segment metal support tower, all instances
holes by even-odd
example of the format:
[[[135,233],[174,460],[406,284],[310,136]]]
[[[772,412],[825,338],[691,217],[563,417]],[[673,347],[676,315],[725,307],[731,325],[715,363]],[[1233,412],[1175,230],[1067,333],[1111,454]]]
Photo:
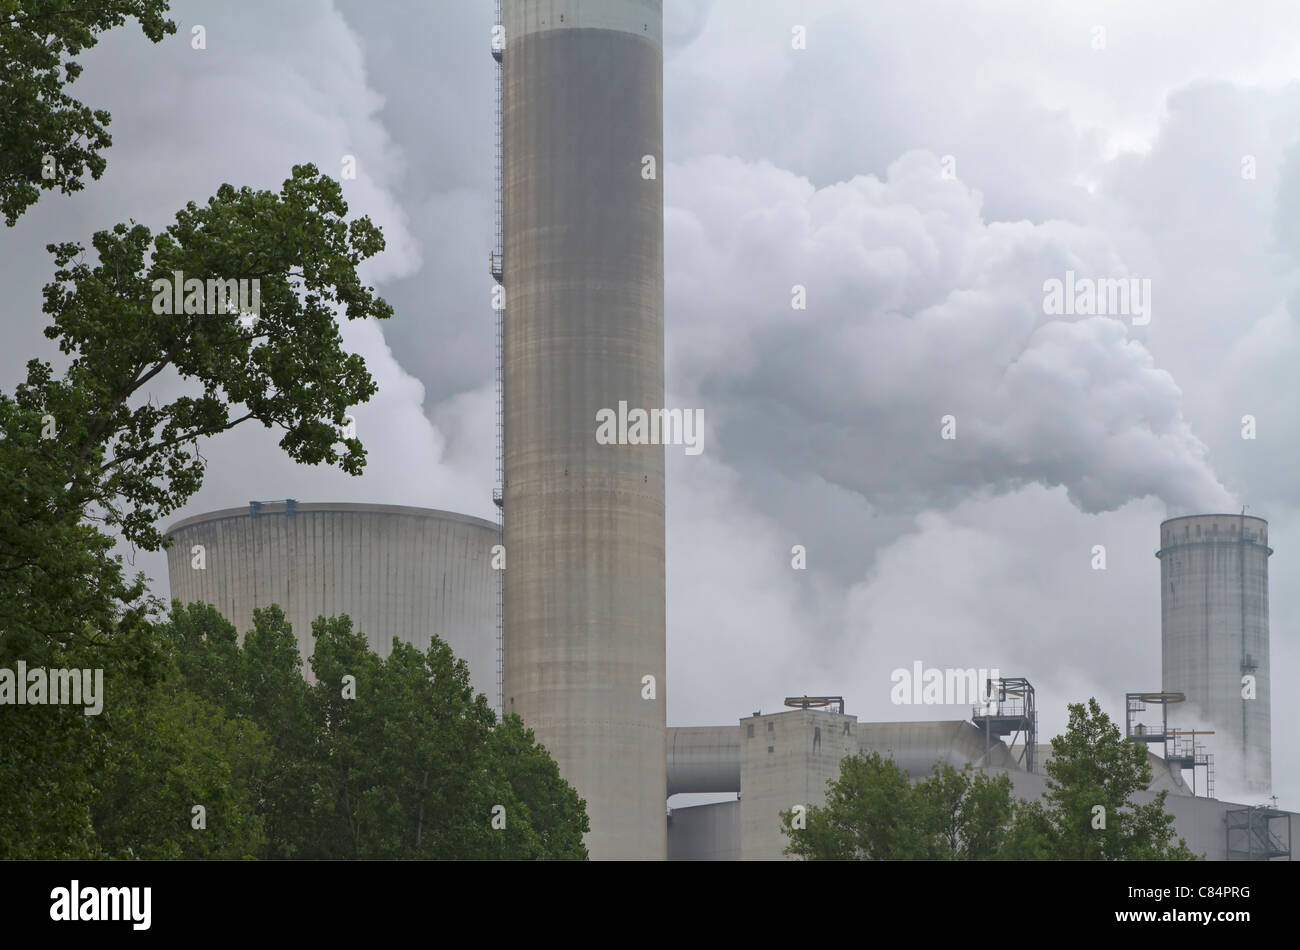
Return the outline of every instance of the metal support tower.
[[[1186,698],[1185,693],[1173,691],[1150,691],[1126,694],[1126,737],[1133,741],[1148,743],[1160,742],[1167,758],[1167,746],[1171,733],[1168,724],[1168,705],[1185,702]],[[1152,725],[1137,721],[1138,714],[1146,711],[1148,704],[1161,706],[1161,720],[1159,730],[1154,732]]]
[[[1196,737],[1202,735],[1213,735],[1214,731],[1181,730],[1170,728],[1165,746],[1165,760],[1180,770],[1192,770],[1192,794],[1197,795],[1197,770],[1202,769],[1206,772],[1205,789],[1206,797],[1213,797],[1213,756],[1207,753],[1204,746]]]
[[[1179,771],[1192,770],[1192,794],[1197,794],[1197,769],[1205,770],[1205,795],[1212,798],[1214,793],[1214,776],[1213,757],[1195,737],[1203,735],[1213,735],[1214,731],[1194,730],[1182,730],[1170,727],[1168,723],[1168,705],[1185,702],[1185,694],[1174,691],[1154,691],[1126,694],[1126,736],[1129,740],[1150,745],[1159,742],[1164,760]],[[1147,710],[1148,704],[1161,706],[1161,718],[1159,727],[1139,721],[1137,716]]]
[[[985,690],[986,702],[972,707],[972,722],[986,734],[986,750],[991,748],[993,737],[1012,736],[1012,746],[1018,736],[1025,742],[1018,761],[1027,771],[1033,773],[1036,766],[1037,715],[1035,703],[1035,690],[1028,680],[1022,677],[1003,678],[999,680],[987,680]]]
[[[1279,859],[1292,860],[1292,841],[1291,814],[1269,805],[1260,805],[1228,811],[1225,815],[1227,860],[1244,860],[1263,861]],[[1281,839],[1280,824],[1284,819],[1286,824],[1286,839]],[[1273,830],[1275,821],[1279,826],[1279,830]]]

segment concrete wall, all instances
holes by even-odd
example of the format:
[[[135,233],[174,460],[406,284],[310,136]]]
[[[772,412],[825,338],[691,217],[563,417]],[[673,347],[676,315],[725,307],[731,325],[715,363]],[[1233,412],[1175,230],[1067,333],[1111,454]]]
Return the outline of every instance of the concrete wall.
[[[838,776],[841,758],[858,752],[857,717],[812,708],[741,719],[741,775],[740,830],[744,860],[781,860],[788,841],[781,829],[779,813],[796,805],[824,805],[827,781]]]
[[[666,858],[664,449],[659,445],[599,445],[594,437],[600,409],[664,407],[661,0],[505,0],[503,69],[504,383],[504,512],[506,549],[504,705],[521,715],[557,761],[563,775],[586,800],[592,829],[586,841],[593,858]],[[656,177],[642,178],[642,156],[654,156]],[[654,676],[655,698],[642,698],[645,676]]]
[[[200,601],[213,604],[243,635],[252,625],[252,610],[278,603],[292,625],[309,676],[307,661],[314,647],[310,624],[317,616],[350,615],[354,630],[365,631],[372,648],[386,657],[395,636],[424,651],[435,634],[469,664],[474,690],[495,696],[496,576],[491,567],[491,546],[501,543],[497,526],[489,521],[443,511],[399,506],[348,504],[299,504],[290,516],[282,503],[264,505],[255,519],[247,507],[212,512],[178,521],[166,530],[176,540],[167,555],[171,597],[186,603]],[[205,548],[206,570],[193,569],[191,550],[197,544]]]
[[[1162,689],[1186,693],[1188,706],[1171,706],[1170,721],[1188,729],[1187,717],[1199,712],[1217,734],[1202,738],[1208,751],[1216,755],[1216,778],[1221,787],[1261,796],[1271,791],[1271,768],[1268,583],[1267,523],[1259,518],[1223,514],[1182,517],[1161,524],[1161,550],[1162,656]],[[1242,677],[1247,673],[1256,676],[1256,699],[1242,699]]]
[[[673,809],[668,818],[668,860],[741,860],[740,815],[741,802],[731,801],[712,804]]]

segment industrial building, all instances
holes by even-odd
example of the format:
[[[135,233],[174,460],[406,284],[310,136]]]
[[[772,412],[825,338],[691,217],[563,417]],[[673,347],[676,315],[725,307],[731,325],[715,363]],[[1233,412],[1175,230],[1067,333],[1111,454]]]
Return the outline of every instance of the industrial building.
[[[1047,789],[1044,767],[1051,757],[1050,744],[1016,748],[990,736],[980,725],[1021,718],[1024,706],[1010,698],[989,714],[976,706],[969,721],[861,722],[854,716],[825,708],[799,708],[773,714],[755,714],[729,726],[668,729],[668,777],[670,793],[735,792],[736,800],[668,809],[669,860],[781,860],[787,843],[778,815],[796,805],[824,806],[827,782],[838,776],[841,758],[874,751],[892,760],[914,780],[927,778],[936,762],[1010,777],[1014,797],[1038,800]],[[1193,852],[1212,860],[1290,860],[1293,814],[1267,805],[1242,805],[1193,794],[1177,766],[1148,751],[1153,780],[1149,788],[1132,796],[1135,803],[1149,803],[1161,790],[1168,792],[1164,809],[1174,817],[1176,833]]]
[[[497,668],[497,574],[491,557],[501,538],[493,522],[444,511],[388,505],[306,504],[288,501],[260,502],[188,518],[170,526],[169,575],[173,599],[213,603],[242,633],[251,626],[253,609],[277,603],[286,611],[305,659],[311,652],[310,622],[318,615],[349,614],[377,652],[387,655],[394,636],[424,649],[434,633],[468,662],[475,689],[490,696]],[[969,721],[862,722],[835,703],[789,699],[786,704],[804,707],[773,714],[756,713],[732,725],[666,728],[659,816],[669,860],[780,860],[787,844],[778,815],[796,804],[820,805],[843,757],[872,750],[892,759],[914,779],[925,778],[936,762],[1009,776],[1016,797],[1037,799],[1046,789],[1045,765],[1051,746],[1038,743],[1034,690],[1024,678],[1006,678],[997,704],[973,706]],[[1182,692],[1130,693],[1125,728],[1130,738],[1147,744],[1153,777],[1151,788],[1133,797],[1142,803],[1167,790],[1166,808],[1189,847],[1213,860],[1286,859],[1291,855],[1292,813],[1259,804],[1238,804],[1213,798],[1213,764],[1199,731],[1178,728]],[[735,794],[729,802],[664,809],[669,796],[704,793]]]
[[[988,751],[984,735],[970,722],[863,723],[842,711],[807,708],[767,715],[756,714],[733,726],[668,729],[668,776],[671,793],[736,792],[738,801],[671,809],[669,816],[669,857],[673,860],[779,860],[787,843],[778,815],[796,804],[824,805],[826,782],[837,777],[842,758],[873,749],[890,758],[911,775],[925,777],[937,761],[960,767],[980,762]],[[988,760],[1002,769],[1015,767],[1014,757],[1004,744],[995,742]]]
[[[1026,679],[1006,680],[996,707],[976,707],[968,721],[869,723],[823,703],[741,719],[733,725],[667,728],[665,711],[665,502],[663,445],[601,445],[594,437],[598,411],[664,405],[662,1],[658,0],[504,0],[498,7],[497,218],[489,271],[496,282],[498,483],[492,492],[504,525],[446,512],[391,506],[266,503],[189,518],[170,527],[169,573],[173,598],[212,602],[243,631],[256,607],[278,602],[287,612],[306,656],[312,617],[347,612],[383,654],[395,635],[423,647],[435,633],[468,661],[475,687],[523,718],[588,805],[588,850],[595,859],[781,859],[785,845],[778,814],[796,804],[819,805],[844,756],[875,749],[916,777],[927,775],[936,761],[1008,774],[1019,797],[1041,796],[1050,747],[1038,744],[1033,690]],[[1125,724],[1129,738],[1147,744],[1156,780],[1139,802],[1167,789],[1179,836],[1210,858],[1282,858],[1290,855],[1290,813],[1214,800],[1210,749],[1261,798],[1270,781],[1267,524],[1243,514],[1179,517],[1161,524],[1162,688],[1130,695]],[[670,795],[734,793],[736,800],[667,809]],[[506,570],[492,570],[491,550],[504,542]],[[206,568],[193,568],[191,551],[206,549]]]
[[[499,527],[490,521],[444,511],[392,505],[346,504],[302,504],[290,499],[216,511],[180,520],[165,530],[172,543],[167,555],[171,597],[186,604],[197,601],[213,604],[243,635],[252,625],[253,609],[278,604],[295,633],[308,675],[308,660],[314,648],[310,623],[318,616],[350,615],[354,630],[366,632],[372,650],[387,657],[395,637],[426,650],[432,633],[440,637],[469,665],[475,690],[491,696],[495,690],[497,613],[495,595],[499,572],[492,569],[492,547],[500,544]]]
[[[435,633],[468,662],[475,689],[491,696],[498,669],[498,571],[491,565],[501,536],[492,522],[450,512],[389,505],[311,504],[263,501],[184,519],[169,527],[169,575],[173,599],[213,603],[242,633],[251,626],[253,609],[278,603],[292,624],[305,659],[311,652],[310,622],[318,615],[348,614],[376,651],[386,656],[394,636],[424,649]],[[1009,775],[1015,796],[1038,798],[1046,789],[1044,768],[1051,746],[1038,743],[1035,691],[1025,678],[1008,677],[994,706],[973,706],[969,721],[861,722],[839,703],[789,699],[795,710],[750,716],[733,725],[666,728],[659,814],[669,860],[778,860],[785,856],[779,813],[797,804],[820,805],[843,757],[872,750],[892,759],[913,778],[925,778],[936,762]],[[1148,746],[1153,778],[1151,789],[1133,796],[1142,803],[1166,789],[1166,808],[1189,847],[1213,860],[1285,859],[1291,856],[1291,813],[1262,804],[1236,804],[1214,798],[1214,749],[1237,742],[1238,733],[1184,728],[1190,701],[1185,691],[1130,692],[1125,717],[1126,735]],[[1182,584],[1187,599],[1231,604],[1240,617],[1242,597],[1223,582],[1224,570],[1197,574],[1214,594],[1196,594],[1188,565],[1176,563],[1175,598]],[[1236,660],[1230,648],[1241,631],[1229,615],[1213,621],[1210,654]],[[734,793],[733,801],[664,810],[664,801],[675,794]],[[1193,518],[1162,524],[1163,555],[1171,557],[1184,526],[1191,546],[1197,544]],[[1195,690],[1197,678],[1170,679],[1170,640],[1165,639],[1165,682]],[[1263,543],[1266,523],[1251,518],[1249,545]],[[1268,618],[1266,603],[1247,605],[1246,616]],[[1207,625],[1174,615],[1204,639]],[[1267,574],[1248,583],[1247,591],[1266,589]],[[1167,619],[1169,602],[1168,570],[1162,578]],[[1268,735],[1266,718],[1247,735]]]

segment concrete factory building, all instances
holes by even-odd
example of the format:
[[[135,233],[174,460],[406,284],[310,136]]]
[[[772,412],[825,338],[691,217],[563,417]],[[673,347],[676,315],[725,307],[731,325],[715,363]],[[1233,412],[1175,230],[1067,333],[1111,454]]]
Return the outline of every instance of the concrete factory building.
[[[314,647],[310,623],[317,617],[347,614],[378,654],[388,656],[394,636],[424,651],[432,634],[441,637],[469,666],[475,691],[494,695],[498,623],[496,603],[498,572],[492,569],[492,547],[500,544],[499,528],[492,522],[446,511],[390,505],[348,504],[300,504],[290,500],[215,511],[178,521],[165,530],[173,543],[167,554],[171,597],[187,604],[198,600],[215,606],[243,635],[252,625],[252,610],[278,603],[292,626],[308,673],[307,661]]]
[[[672,793],[736,792],[737,800],[669,809],[669,860],[780,860],[788,841],[781,829],[779,814],[797,804],[824,806],[827,781],[838,777],[841,758],[872,750],[892,760],[914,780],[926,778],[935,762],[1009,776],[1017,799],[1039,799],[1048,787],[1043,767],[1051,756],[1051,745],[1036,746],[1036,763],[1031,771],[1024,756],[971,721],[939,721],[868,723],[839,711],[807,708],[745,718],[738,725],[668,729],[668,780]],[[1185,839],[1190,850],[1211,860],[1289,860],[1294,814],[1266,805],[1242,805],[1194,795],[1177,768],[1148,752],[1153,779],[1149,789],[1132,795],[1136,803],[1148,803],[1162,790],[1169,792],[1164,808],[1174,817],[1176,835]],[[998,721],[997,715],[976,721]]]

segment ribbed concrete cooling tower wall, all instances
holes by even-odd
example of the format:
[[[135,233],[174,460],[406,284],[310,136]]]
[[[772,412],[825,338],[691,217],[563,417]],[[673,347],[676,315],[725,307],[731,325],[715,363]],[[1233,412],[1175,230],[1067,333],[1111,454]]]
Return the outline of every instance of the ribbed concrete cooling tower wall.
[[[1226,514],[1186,516],[1165,521],[1161,526],[1162,642],[1162,689],[1185,692],[1189,705],[1212,725],[1216,735],[1204,737],[1207,750],[1216,754],[1216,772],[1222,786],[1243,785],[1248,792],[1268,793],[1271,786],[1268,566],[1267,522],[1260,518]],[[1255,676],[1255,699],[1243,698],[1243,677]]]
[[[503,72],[504,314],[504,516],[506,549],[504,705],[520,714],[557,761],[563,775],[586,800],[592,830],[587,840],[592,858],[666,858],[664,457],[662,445],[600,445],[594,436],[600,409],[663,407],[662,0],[505,0]],[[654,676],[654,698],[643,698],[643,677]]]
[[[254,518],[249,507],[221,510],[181,520],[166,530],[175,540],[167,555],[171,597],[187,604],[196,600],[212,604],[243,634],[251,627],[253,609],[278,603],[292,625],[308,673],[307,661],[314,647],[310,623],[318,616],[348,615],[378,653],[388,656],[394,636],[424,651],[435,634],[469,664],[474,689],[494,698],[496,685],[496,576],[491,564],[491,548],[501,540],[493,522],[444,511],[400,506],[353,504],[299,504],[288,514],[284,503],[264,503]],[[201,544],[205,568],[196,570],[192,551]]]

